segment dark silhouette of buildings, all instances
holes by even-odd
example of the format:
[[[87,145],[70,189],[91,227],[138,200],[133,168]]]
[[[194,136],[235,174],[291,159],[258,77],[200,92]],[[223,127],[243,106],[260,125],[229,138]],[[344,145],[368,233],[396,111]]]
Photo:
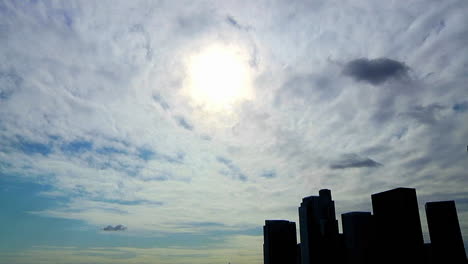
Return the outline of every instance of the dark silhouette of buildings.
[[[264,264],[296,264],[297,245],[296,230],[296,223],[283,220],[265,220],[264,233]]]
[[[431,253],[434,264],[451,263],[453,264],[466,263],[466,255],[456,210],[455,203],[454,201],[442,201],[438,202],[430,202],[425,205],[426,212],[431,244]]]
[[[380,259],[376,259],[377,263],[405,263],[412,264],[421,263],[422,261],[424,243],[420,219],[416,194],[416,190],[411,188],[398,188],[372,195],[372,204],[376,227],[376,234],[378,246],[376,254]]]
[[[301,250],[302,264],[316,264],[335,263],[338,261],[335,258],[339,246],[338,227],[338,222],[336,219],[334,202],[331,197],[331,191],[327,189],[319,190],[319,196],[312,196],[304,198],[299,209],[300,232],[301,240]]]
[[[342,220],[343,234],[339,234],[338,223],[335,214],[335,205],[329,189],[319,190],[319,196],[311,196],[303,198],[299,211],[301,244],[296,244],[296,223],[283,220],[266,220],[264,228],[264,263],[299,264],[333,264],[337,263],[352,264],[368,264],[372,263],[381,264],[423,264],[468,264],[466,256],[454,201],[432,202],[426,204],[426,212],[431,242],[424,244],[416,194],[416,190],[411,188],[398,188],[391,190],[371,195],[373,214],[369,212],[352,212],[342,214]]]
[[[344,252],[343,252],[346,263],[353,264],[367,264],[372,263],[375,239],[373,218],[370,212],[350,212],[341,215],[342,219],[343,239]]]

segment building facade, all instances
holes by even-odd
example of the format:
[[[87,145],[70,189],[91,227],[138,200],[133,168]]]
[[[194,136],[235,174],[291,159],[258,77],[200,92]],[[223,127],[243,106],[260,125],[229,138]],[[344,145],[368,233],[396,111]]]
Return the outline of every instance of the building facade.
[[[424,260],[424,244],[416,194],[416,190],[412,188],[398,188],[391,190],[375,194],[371,196],[376,229],[377,244],[376,253],[377,258],[373,263],[393,263],[410,264],[422,263]]]
[[[263,228],[264,234],[264,242],[263,246],[264,252],[264,264],[296,264],[297,247],[296,226],[295,222],[291,222],[284,220],[266,220]]]
[[[449,263],[458,264],[467,263],[466,255],[462,236],[459,224],[456,207],[454,201],[441,201],[437,202],[430,202],[426,203],[425,207],[431,243],[431,249],[432,263],[436,264]]]

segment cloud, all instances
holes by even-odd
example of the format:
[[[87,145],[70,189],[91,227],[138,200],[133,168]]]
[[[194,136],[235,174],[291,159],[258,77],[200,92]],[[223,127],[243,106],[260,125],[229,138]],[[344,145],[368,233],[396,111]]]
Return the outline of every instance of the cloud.
[[[462,113],[467,111],[468,109],[468,101],[464,101],[464,102],[454,104],[452,108],[455,112],[459,112]]]
[[[161,108],[165,110],[169,110],[170,108],[170,107],[166,100],[158,93],[157,93],[153,95],[152,98]]]
[[[268,178],[270,179],[273,178],[277,177],[276,172],[272,170],[267,170],[269,171],[264,171],[261,175],[261,177]]]
[[[119,224],[120,225],[113,226],[109,225],[103,228],[102,230],[107,231],[124,231],[128,228],[124,226]]]
[[[242,173],[241,169],[237,166],[230,160],[220,156],[218,156],[217,159],[217,161],[225,165],[227,169],[228,170],[221,170],[220,172],[224,175],[230,176],[241,181],[247,181],[247,177],[246,175]]]
[[[192,131],[194,129],[193,125],[188,122],[183,116],[176,116],[175,118],[179,126],[180,126],[185,129]]]
[[[438,118],[437,117],[438,112],[439,112],[445,108],[445,107],[439,104],[430,104],[432,105],[424,106],[416,106],[414,107],[409,111],[402,114],[404,115],[414,119],[420,123],[424,124],[431,125],[437,122]]]
[[[331,67],[330,72],[322,72],[318,74],[303,74],[289,77],[282,85],[280,89],[276,92],[275,101],[275,105],[281,105],[287,103],[302,104],[306,105],[312,102],[318,102],[322,103],[336,99],[341,93],[340,85],[337,85],[336,79],[333,76],[333,70]]]
[[[0,71],[0,100],[6,100],[10,98],[17,89],[19,89],[22,84],[23,80],[20,76],[13,71],[9,70],[11,71]]]
[[[224,226],[204,226],[202,230],[254,228],[265,219],[275,217],[297,221],[297,201],[320,187],[330,187],[337,199],[350,201],[367,200],[370,193],[405,184],[418,185],[418,192],[461,192],[466,184],[466,140],[468,133],[466,118],[466,56],[459,56],[466,52],[465,0],[427,2],[369,5],[364,1],[340,3],[339,10],[333,1],[297,1],[293,3],[277,1],[264,5],[254,0],[240,5],[234,1],[184,5],[177,1],[168,1],[158,4],[123,1],[114,4],[111,13],[105,1],[75,4],[64,1],[57,5],[9,4],[0,17],[0,39],[8,40],[0,48],[2,61],[0,81],[0,171],[5,175],[50,186],[50,195],[59,190],[64,196],[58,207],[45,208],[42,215],[78,220],[96,227],[118,222],[149,233],[198,232],[196,227],[177,228],[179,224],[196,220],[203,223],[223,223]],[[186,73],[185,60],[211,44],[241,47],[246,49],[257,66],[251,68],[255,98],[233,107],[229,114],[205,112],[196,107],[184,93]],[[369,59],[356,60],[345,65],[348,75],[336,61],[375,57],[398,58],[390,70]],[[77,140],[93,142],[91,148],[78,144],[69,151],[61,151],[61,147]],[[421,126],[421,120],[432,120],[431,110],[437,122],[429,126]],[[425,109],[433,102],[452,109]],[[360,153],[355,157],[341,157],[340,153]],[[411,64],[411,81],[389,81],[406,78],[410,71]],[[240,30],[236,25],[252,27],[252,31]],[[179,123],[175,116],[182,117],[189,126]],[[62,16],[57,14],[69,14],[71,24]],[[385,169],[373,170],[379,166],[385,160]],[[397,113],[412,112],[401,119]],[[374,85],[386,85],[385,89],[375,89]],[[54,142],[48,135],[60,136]],[[266,207],[257,201],[270,201]],[[186,133],[191,125],[196,132]],[[468,223],[466,216],[459,222]],[[440,31],[440,21],[446,26]],[[274,174],[265,169],[274,168]]]
[[[369,158],[360,157],[359,155],[353,154],[346,154],[348,155],[343,155],[343,157],[338,161],[330,165],[331,170],[332,169],[338,169],[359,168],[366,168],[364,167],[373,168],[383,166],[383,165]]]
[[[227,22],[231,25],[239,29],[243,29],[242,28],[239,24],[234,18],[235,17],[229,16],[227,16],[226,19]]]
[[[404,63],[394,60],[386,58],[382,58],[372,59],[361,58],[361,59],[352,60],[345,65],[344,70],[344,74],[349,76],[358,81],[364,81],[369,83],[373,85],[378,85],[385,82],[390,79],[399,79],[407,76],[407,73],[409,69]]]
[[[235,28],[241,30],[249,30],[250,28],[251,27],[241,25],[233,16],[229,15],[226,18],[226,22]]]

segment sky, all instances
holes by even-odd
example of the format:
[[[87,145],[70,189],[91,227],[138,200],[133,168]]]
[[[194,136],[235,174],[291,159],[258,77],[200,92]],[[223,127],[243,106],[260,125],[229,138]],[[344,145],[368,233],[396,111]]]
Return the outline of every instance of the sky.
[[[15,1],[1,0],[0,8],[0,259],[2,263],[54,263],[65,264],[108,263],[213,264],[217,263],[262,264],[263,227],[265,219],[285,219],[298,222],[297,209],[303,197],[317,194],[320,189],[331,188],[338,220],[342,212],[371,211],[370,194],[402,186],[416,188],[425,241],[429,241],[424,205],[428,201],[455,200],[466,248],[468,241],[468,16],[468,2],[463,0],[429,1],[374,1],[368,0],[316,1]]]

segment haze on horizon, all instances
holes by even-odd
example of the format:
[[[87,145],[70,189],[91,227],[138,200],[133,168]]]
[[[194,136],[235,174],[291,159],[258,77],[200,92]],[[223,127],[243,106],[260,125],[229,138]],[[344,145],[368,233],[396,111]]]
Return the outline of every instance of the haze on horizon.
[[[302,198],[327,188],[333,191],[337,215],[350,211],[371,211],[370,194],[401,186],[416,188],[425,240],[429,242],[423,204],[428,201],[455,200],[466,247],[468,239],[468,88],[468,2],[463,0],[371,1],[142,1],[4,1],[0,5],[0,263],[77,263],[262,264],[262,228],[265,219],[286,219],[297,222],[297,209]]]

